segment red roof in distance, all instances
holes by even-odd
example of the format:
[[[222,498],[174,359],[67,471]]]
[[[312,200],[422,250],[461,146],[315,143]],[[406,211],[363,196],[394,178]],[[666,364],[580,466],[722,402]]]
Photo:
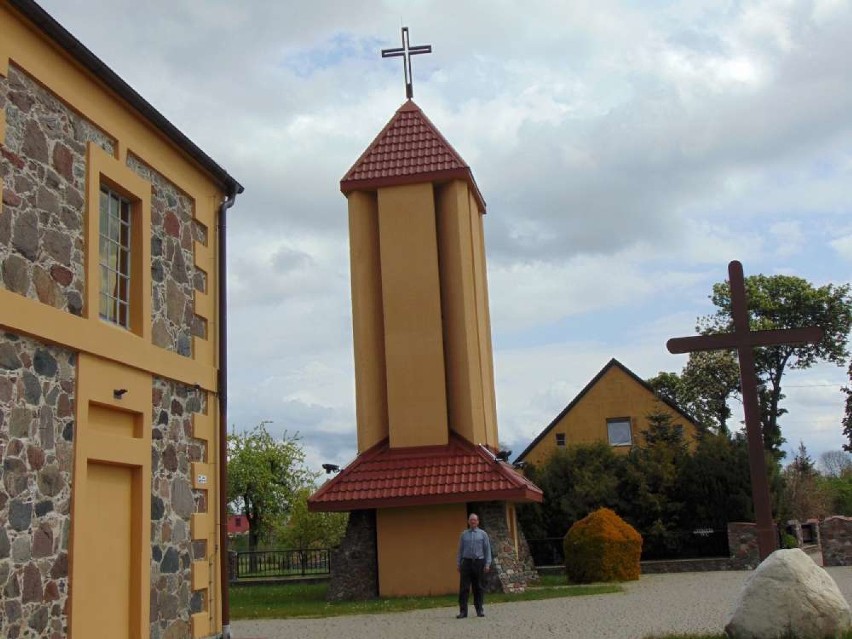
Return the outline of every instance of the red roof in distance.
[[[505,462],[498,461],[484,446],[476,446],[451,432],[449,443],[444,446],[390,448],[386,439],[362,454],[338,475],[324,485],[309,498],[308,505],[310,511],[339,511],[482,501],[543,501],[543,492]]]
[[[340,187],[344,195],[357,190],[369,190],[389,186],[427,182],[444,182],[456,179],[467,181],[481,212],[485,213],[485,203],[467,164],[414,102],[408,99],[400,108],[341,180]]]

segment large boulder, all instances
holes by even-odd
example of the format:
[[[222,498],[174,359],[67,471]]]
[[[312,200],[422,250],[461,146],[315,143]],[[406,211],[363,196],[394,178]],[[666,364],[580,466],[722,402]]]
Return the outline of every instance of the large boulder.
[[[725,628],[726,634],[733,639],[823,638],[838,636],[852,626],[852,613],[849,605],[831,576],[800,549],[777,550],[766,558],[747,579],[739,596],[730,619]]]

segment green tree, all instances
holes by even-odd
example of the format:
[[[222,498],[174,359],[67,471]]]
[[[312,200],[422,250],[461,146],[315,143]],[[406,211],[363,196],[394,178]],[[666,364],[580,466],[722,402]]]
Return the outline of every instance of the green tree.
[[[542,504],[524,504],[518,509],[519,521],[526,536],[531,539],[563,537],[572,524],[600,507],[608,507],[617,511],[621,510],[619,487],[625,461],[613,452],[612,447],[602,441],[594,444],[577,445],[557,449],[539,468],[532,465],[525,468],[525,474],[543,490],[544,499]]]
[[[701,428],[723,433],[729,433],[727,422],[732,414],[728,404],[731,397],[735,396],[739,388],[739,368],[733,353],[724,351],[690,353],[688,362],[680,374],[672,372],[662,372],[647,381],[659,396],[674,403],[695,419]]]
[[[801,443],[793,460],[784,470],[782,474],[784,490],[783,501],[782,519],[795,519],[802,521],[812,518],[826,516],[828,501],[818,474],[815,463],[809,455],[804,443]]]
[[[242,433],[233,433],[228,436],[228,477],[227,498],[236,510],[244,512],[249,523],[249,550],[255,551],[261,538],[266,538],[289,514],[299,494],[299,490],[312,483],[316,475],[304,468],[304,453],[299,444],[297,435],[290,436],[285,432],[279,441],[266,430],[265,421],[250,431]]]
[[[847,443],[843,444],[843,451],[852,452],[852,389],[849,385],[842,388],[842,392],[846,395],[845,404],[845,412],[842,420],[843,432],[847,439]],[[852,363],[851,361],[847,375],[852,383]]]
[[[348,519],[348,513],[335,512],[311,512],[308,508],[308,499],[315,490],[316,486],[305,486],[298,490],[291,507],[289,517],[284,525],[276,531],[276,537],[280,544],[293,549],[305,549],[328,548],[337,547],[345,534]]]
[[[849,453],[842,450],[834,450],[830,451],[826,451],[820,455],[819,465],[821,469],[822,474],[827,477],[842,477],[852,473],[852,457]]]
[[[679,500],[678,485],[681,469],[688,455],[688,449],[683,434],[683,427],[675,422],[670,414],[660,406],[647,416],[648,428],[643,434],[645,445],[633,449],[629,454],[621,489],[627,505],[624,511],[624,518],[629,521],[643,534],[644,542],[643,553],[647,556],[661,556],[675,550],[679,545],[677,532],[681,528],[683,503]]]
[[[700,528],[724,529],[729,521],[753,521],[753,514],[748,455],[745,438],[740,435],[729,438],[726,434],[708,433],[701,436],[695,451],[685,460],[679,480],[679,490],[684,508],[682,513],[684,529],[692,530]]]
[[[785,275],[756,275],[745,278],[750,330],[771,330],[819,326],[826,333],[818,344],[780,345],[755,349],[755,366],[759,382],[762,386],[759,398],[761,406],[762,428],[765,448],[779,460],[785,454],[779,449],[784,441],[777,421],[782,414],[782,377],[787,369],[806,369],[821,361],[844,365],[848,356],[847,344],[852,321],[852,302],[849,285],[815,287],[802,278]],[[699,319],[697,330],[703,334],[709,334],[732,331],[731,299],[729,282],[714,284],[710,298],[718,310],[714,314]]]

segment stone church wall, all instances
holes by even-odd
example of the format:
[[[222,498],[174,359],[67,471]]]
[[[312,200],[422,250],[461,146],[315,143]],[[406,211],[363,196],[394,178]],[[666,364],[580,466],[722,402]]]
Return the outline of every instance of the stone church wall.
[[[6,107],[6,136],[1,150],[0,175],[3,180],[3,213],[0,217],[0,286],[70,313],[81,315],[85,296],[84,251],[84,220],[87,144],[91,141],[112,154],[114,141],[73,111],[17,67],[10,65],[7,79],[0,78],[0,108]]]
[[[194,242],[207,243],[207,229],[193,219],[194,212],[192,200],[167,179],[132,154],[128,154],[127,166],[138,175],[152,184],[151,214],[152,340],[155,345],[188,357],[192,357],[192,336],[207,337],[207,326],[203,319],[195,315],[194,290],[206,291],[207,275],[194,264]]]
[[[193,438],[192,413],[206,411],[206,399],[201,392],[182,384],[155,378],[153,384],[151,534],[151,639],[181,638],[190,636],[190,615],[207,608],[200,591],[192,592],[191,569],[192,561],[206,558],[206,542],[192,542],[190,530],[191,515],[196,512],[207,512],[206,491],[192,490],[191,463],[208,460],[205,441]]]
[[[67,609],[69,591],[68,564],[71,489],[73,456],[76,355],[70,352],[10,333],[0,333],[0,517],[0,637],[15,639],[19,637],[52,638],[66,635],[68,622]]]

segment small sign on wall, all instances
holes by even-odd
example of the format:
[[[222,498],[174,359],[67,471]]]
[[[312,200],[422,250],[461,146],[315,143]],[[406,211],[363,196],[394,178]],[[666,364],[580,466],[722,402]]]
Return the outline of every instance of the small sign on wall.
[[[210,468],[209,464],[198,462],[194,462],[192,465],[193,488],[198,489],[202,489],[204,490],[209,488],[210,481],[212,480],[210,473]]]

